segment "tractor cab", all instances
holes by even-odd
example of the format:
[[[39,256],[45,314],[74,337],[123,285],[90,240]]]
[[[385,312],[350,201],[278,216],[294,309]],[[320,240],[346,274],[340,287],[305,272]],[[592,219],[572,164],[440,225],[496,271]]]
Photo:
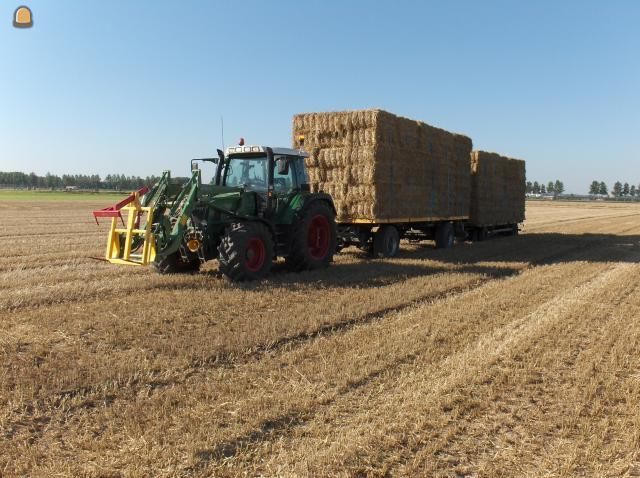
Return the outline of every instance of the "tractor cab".
[[[193,171],[198,171],[200,179],[200,196],[204,199],[222,201],[228,204],[234,198],[239,201],[245,198],[244,202],[255,202],[254,216],[273,216],[290,199],[298,192],[310,190],[304,160],[309,155],[302,150],[287,148],[274,148],[256,145],[228,147],[225,153],[218,149],[218,158],[193,159],[191,167]],[[255,201],[250,200],[246,197],[254,197]],[[234,209],[240,205],[235,204]],[[215,168],[213,172],[212,162]]]
[[[308,179],[303,159],[309,156],[305,151],[288,148],[273,148],[262,146],[240,146],[227,148],[222,168],[219,168],[220,174],[220,184],[229,187],[241,187],[246,190],[251,190],[266,194],[270,191],[274,193],[285,193],[295,190],[301,190],[308,187]]]
[[[273,148],[265,146],[253,145],[227,148],[224,156],[219,150],[219,160],[214,182],[218,199],[235,197],[246,204],[255,203],[255,208],[252,214],[256,216],[271,219],[275,219],[286,211],[289,203],[302,191],[309,192],[309,182],[305,167],[304,160],[308,155],[305,151],[288,148]],[[256,198],[250,201],[249,197]]]

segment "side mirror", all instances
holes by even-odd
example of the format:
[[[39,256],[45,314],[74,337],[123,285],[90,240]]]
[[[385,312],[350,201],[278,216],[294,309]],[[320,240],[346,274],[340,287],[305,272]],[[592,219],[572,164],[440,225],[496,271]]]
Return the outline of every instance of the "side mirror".
[[[195,162],[211,162],[215,164],[218,164],[219,160],[219,158],[198,158],[196,159],[192,159],[192,164]]]
[[[279,175],[288,175],[289,173],[289,163],[287,159],[283,158],[277,160],[277,171]]]

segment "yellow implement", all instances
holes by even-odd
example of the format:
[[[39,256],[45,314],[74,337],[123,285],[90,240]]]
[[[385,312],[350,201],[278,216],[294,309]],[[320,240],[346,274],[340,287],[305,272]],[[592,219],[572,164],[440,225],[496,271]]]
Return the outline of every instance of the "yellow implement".
[[[144,188],[133,193],[124,200],[114,206],[93,212],[95,218],[102,217],[111,217],[111,225],[107,240],[105,259],[115,264],[136,265],[147,265],[154,260],[156,255],[155,240],[151,230],[154,211],[153,207],[141,206],[140,197],[146,193],[148,189]],[[126,227],[118,228],[118,218]],[[127,212],[126,225],[121,213]],[[139,224],[145,224],[142,229]]]

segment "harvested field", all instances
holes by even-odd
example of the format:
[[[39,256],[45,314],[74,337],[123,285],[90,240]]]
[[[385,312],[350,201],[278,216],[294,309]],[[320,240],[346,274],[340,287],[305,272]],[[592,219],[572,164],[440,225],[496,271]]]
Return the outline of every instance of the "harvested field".
[[[405,245],[397,258],[372,262],[355,250],[347,249],[328,270],[291,274],[278,267],[267,281],[235,286],[217,275],[215,263],[207,264],[201,274],[161,276],[146,268],[119,267],[87,258],[102,255],[107,225],[97,228],[89,212],[103,203],[0,201],[2,218],[0,280],[0,476],[89,476],[93,477],[214,476],[640,476],[640,206],[627,204],[539,202],[527,203],[527,223],[522,235],[437,251],[430,245]]]

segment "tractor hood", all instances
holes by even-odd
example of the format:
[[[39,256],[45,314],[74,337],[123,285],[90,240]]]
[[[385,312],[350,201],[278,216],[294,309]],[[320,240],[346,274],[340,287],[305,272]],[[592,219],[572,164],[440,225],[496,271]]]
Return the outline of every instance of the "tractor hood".
[[[202,205],[211,205],[215,209],[227,211],[231,212],[240,216],[256,216],[256,205],[260,202],[259,193],[252,191],[246,191],[241,188],[231,187],[223,187],[219,186],[213,188],[206,196],[201,198]]]

